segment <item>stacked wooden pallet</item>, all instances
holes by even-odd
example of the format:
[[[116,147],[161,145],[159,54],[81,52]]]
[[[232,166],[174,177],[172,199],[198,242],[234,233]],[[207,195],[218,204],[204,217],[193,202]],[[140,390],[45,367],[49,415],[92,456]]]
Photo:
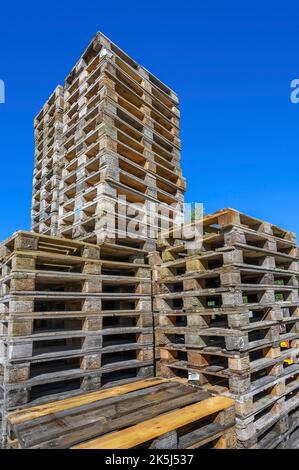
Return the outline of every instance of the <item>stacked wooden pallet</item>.
[[[91,393],[78,397],[58,401],[12,413],[8,417],[9,448],[24,448],[43,449],[47,448],[100,449],[127,449],[131,448],[172,449],[190,449],[202,447],[223,448],[231,448],[235,446],[234,413],[234,401],[224,397],[214,397],[183,382],[154,378]]]
[[[185,376],[195,380],[201,386],[216,393],[230,394],[236,401],[238,446],[243,447],[270,447],[277,437],[288,431],[290,414],[299,407],[299,342],[298,253],[294,234],[230,209],[226,209],[205,218],[203,222],[203,239],[196,252],[188,253],[188,244],[172,239],[170,232],[161,237],[162,252],[161,265],[156,268],[154,309],[156,317],[156,341],[159,360],[158,374],[166,377]]]
[[[63,89],[63,132],[61,144],[60,166],[63,175],[59,186],[59,235],[71,239],[78,239],[94,243],[102,242],[104,238],[127,239],[126,243],[152,251],[155,247],[157,230],[163,224],[166,229],[174,218],[181,217],[185,184],[180,165],[181,144],[179,134],[179,115],[177,95],[149,72],[139,65],[102,34],[98,32],[66,79]],[[37,201],[37,188],[34,182],[34,207],[33,228],[41,232],[48,231],[48,225],[35,224],[35,220],[42,217],[41,208]],[[36,143],[37,147],[46,143],[38,132]],[[37,131],[43,124],[42,117],[37,117]],[[36,165],[46,156],[38,154]],[[49,176],[44,174],[47,185]]]
[[[1,261],[0,338],[0,358],[2,409],[4,415],[10,410],[49,400],[49,396],[66,397],[116,383],[153,375],[153,331],[151,305],[151,278],[150,267],[146,264],[145,253],[141,250],[129,247],[109,244],[95,245],[27,232],[17,232],[0,246]]]
[[[63,115],[64,104],[63,97],[63,88],[58,86],[37,116],[34,122],[35,140],[35,150],[31,218],[32,230],[54,236],[57,234],[59,203],[59,189],[61,181],[62,171],[62,153]]]

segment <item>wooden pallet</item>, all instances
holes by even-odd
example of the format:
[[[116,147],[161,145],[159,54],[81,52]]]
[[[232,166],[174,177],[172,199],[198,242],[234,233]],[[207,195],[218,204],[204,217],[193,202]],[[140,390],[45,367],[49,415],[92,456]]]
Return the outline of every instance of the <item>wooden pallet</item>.
[[[247,331],[217,327],[201,327],[197,325],[192,326],[172,327],[170,326],[156,327],[157,345],[161,346],[170,343],[190,345],[194,345],[194,349],[208,347],[217,347],[224,348],[228,351],[248,351],[263,347],[268,348],[274,343],[288,339],[284,335],[280,335],[279,325],[255,327],[252,327]],[[294,334],[290,333],[290,339],[298,339],[298,333],[295,326]]]
[[[167,327],[174,327],[191,326],[195,325],[203,327],[210,327],[219,326],[227,328],[236,329],[240,331],[259,329],[275,325],[286,326],[299,320],[299,308],[297,303],[291,303],[283,307],[277,303],[265,306],[265,305],[256,304],[251,306],[241,305],[233,307],[218,307],[200,308],[196,307],[187,309],[183,308],[179,309],[177,305],[172,306],[175,308],[168,310],[161,310],[155,313],[156,326]]]
[[[18,231],[0,244],[0,258],[2,265],[11,262],[11,256],[14,255],[26,256],[36,258],[40,257],[53,256],[59,267],[60,263],[63,267],[64,256],[68,256],[68,262],[72,265],[76,265],[77,272],[81,271],[85,263],[89,263],[101,264],[104,260],[106,263],[115,261],[123,263],[133,263],[146,264],[147,252],[144,250],[128,246],[124,243],[123,245],[114,243],[108,241],[97,246],[76,240],[72,240],[59,237],[48,236],[34,232],[24,231]],[[29,268],[28,262],[20,266]],[[88,269],[83,271],[88,273]]]
[[[4,415],[10,410],[20,409],[32,405],[43,403],[55,399],[67,398],[85,392],[100,389],[119,384],[126,383],[142,378],[152,377],[154,373],[153,363],[152,359],[142,360],[135,359],[126,360],[125,352],[120,355],[120,362],[110,363],[97,368],[86,368],[74,365],[72,364],[78,357],[72,358],[67,363],[67,360],[59,360],[52,366],[51,360],[46,363],[35,363],[34,373],[40,370],[40,375],[34,376],[30,379],[26,381],[1,385],[4,391],[4,398],[3,405]],[[83,356],[82,360],[96,363],[97,358],[90,356]],[[57,362],[63,363],[59,368]],[[24,364],[20,364],[20,367],[24,366]]]
[[[205,392],[200,391],[182,381],[173,381],[165,379],[149,379],[144,381],[138,381],[127,385],[87,394],[74,398],[55,402],[9,414],[9,447],[34,448],[117,449],[140,448],[196,448],[201,447],[234,448],[236,444],[234,429],[234,401],[224,397],[211,397]]]
[[[253,392],[263,384],[271,383],[280,377],[285,375],[287,369],[286,364],[290,362],[290,367],[298,362],[298,357],[299,353],[297,348],[289,348],[283,351],[278,347],[273,347],[264,349],[256,350],[252,353],[244,353],[240,355],[235,353],[217,351],[217,348],[207,348],[203,351],[192,350],[191,348],[184,351],[172,345],[160,348],[160,361],[164,375],[168,367],[170,376],[173,374],[173,369],[177,368],[189,370],[198,374],[198,383],[207,385],[217,377],[227,384],[228,389],[233,393],[240,393],[244,394],[248,391]]]
[[[237,394],[229,393],[230,398],[235,398],[236,410],[236,415],[240,418],[247,418],[256,415],[272,405],[280,399],[286,396],[290,396],[297,393],[299,388],[298,378],[299,376],[299,364],[293,364],[284,369],[280,376],[276,377],[273,377],[271,381],[266,380],[270,378],[265,377],[261,380],[257,387],[254,388],[247,393],[238,396]]]
[[[260,449],[267,448],[275,448],[289,436],[292,431],[297,428],[298,422],[296,418],[299,404],[299,394],[297,389],[288,393],[274,403],[265,408],[259,413],[245,420],[236,420],[236,431],[238,438],[238,442],[237,446],[240,448],[256,448]]]
[[[266,248],[270,246],[273,249],[276,242],[276,251],[284,252],[287,247],[294,249],[296,242],[296,236],[294,232],[288,231],[268,222],[252,217],[231,208],[226,208],[209,215],[206,215],[203,220],[204,251],[215,251],[219,246],[219,242],[225,238],[229,243],[239,243],[244,238],[257,248]],[[165,248],[174,249],[175,252],[179,246],[184,248],[184,243],[186,242],[186,238],[181,237],[181,243],[178,243],[175,230],[171,230],[160,233],[159,246]],[[206,249],[205,243],[211,245],[210,249]]]
[[[241,307],[246,305],[250,308],[254,309],[259,306],[272,307],[289,307],[298,305],[297,288],[293,288],[289,287],[285,289],[277,288],[250,288],[244,286],[238,289],[230,288],[204,289],[193,291],[182,292],[158,295],[155,299],[155,310],[169,311],[178,309],[187,310],[205,310],[216,307]],[[259,303],[259,298],[262,301]]]

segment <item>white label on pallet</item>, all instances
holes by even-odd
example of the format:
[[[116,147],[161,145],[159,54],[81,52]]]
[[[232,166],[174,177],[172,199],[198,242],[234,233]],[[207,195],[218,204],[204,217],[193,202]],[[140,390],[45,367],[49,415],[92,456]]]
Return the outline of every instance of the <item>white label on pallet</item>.
[[[188,380],[190,381],[199,380],[200,376],[199,377],[199,373],[189,372],[188,375]]]

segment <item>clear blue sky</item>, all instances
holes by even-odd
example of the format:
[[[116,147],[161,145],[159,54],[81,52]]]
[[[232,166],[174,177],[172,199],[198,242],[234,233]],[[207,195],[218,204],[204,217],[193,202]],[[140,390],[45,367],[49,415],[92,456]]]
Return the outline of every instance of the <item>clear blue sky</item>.
[[[299,141],[299,102],[296,106],[290,102],[290,81],[299,77],[299,10],[295,1],[188,1],[112,1],[108,2],[65,0],[52,2],[5,2],[1,7],[0,56],[1,60],[0,77],[6,83],[6,105],[0,105],[0,146],[1,158],[0,211],[1,215],[0,238],[8,237],[15,229],[28,229],[30,224],[31,184],[33,165],[33,118],[57,84],[63,80],[95,33],[100,30],[179,94],[181,103],[183,155],[182,163],[188,186],[186,201],[204,202],[207,213],[225,207],[232,207],[295,231],[299,232],[298,199]]]

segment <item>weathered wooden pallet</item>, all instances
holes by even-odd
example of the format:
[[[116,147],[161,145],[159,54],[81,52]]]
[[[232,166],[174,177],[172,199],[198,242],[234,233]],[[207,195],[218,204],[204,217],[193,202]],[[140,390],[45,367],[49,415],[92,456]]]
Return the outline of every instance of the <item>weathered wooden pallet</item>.
[[[265,408],[254,416],[243,420],[236,418],[236,431],[238,442],[237,446],[240,448],[274,448],[288,436],[288,433],[294,422],[291,417],[298,410],[299,400],[299,394],[297,389],[286,394],[274,403]]]
[[[287,323],[288,326],[294,328],[294,332],[290,332],[285,334],[280,334],[280,327],[278,324],[270,325],[264,325],[250,326],[250,329],[242,330],[217,327],[208,327],[208,325],[201,326],[197,324],[185,326],[156,326],[155,330],[156,342],[159,347],[170,344],[177,344],[191,346],[195,349],[199,349],[207,347],[219,347],[228,351],[246,351],[255,350],[262,347],[266,348],[271,346],[275,343],[289,339],[294,340],[298,338],[297,326],[298,322],[293,323]]]
[[[182,345],[171,344],[160,347],[160,360],[167,364],[179,360],[184,360],[190,365],[196,367],[202,374],[217,374],[224,375],[228,377],[234,375],[243,375],[252,374],[267,369],[271,369],[271,375],[275,375],[279,375],[280,365],[283,365],[287,360],[291,363],[297,362],[299,353],[298,348],[287,347],[283,349],[276,344],[266,348],[262,347],[254,349],[253,351],[237,353],[238,352],[232,352],[215,347],[208,347],[201,349],[193,349],[191,345],[186,347]],[[274,372],[274,368],[278,369],[276,374]]]
[[[220,307],[198,308],[198,307],[186,309],[161,310],[158,312],[154,312],[155,322],[156,327],[174,327],[191,326],[195,325],[203,327],[220,327],[235,329],[240,331],[253,330],[257,327],[259,329],[269,326],[278,325],[282,326],[281,335],[287,334],[292,326],[287,327],[288,324],[295,324],[299,319],[299,307],[297,303],[289,304],[288,307],[275,304],[266,306],[257,304],[250,307],[243,305],[232,307]],[[283,332],[285,325],[285,334]]]
[[[172,377],[178,376],[193,377],[194,382],[203,387],[217,392],[219,385],[224,390],[230,392],[237,402],[237,409],[240,414],[246,415],[254,411],[253,401],[256,395],[261,393],[266,389],[270,389],[271,398],[277,391],[277,396],[283,393],[285,389],[290,390],[286,386],[288,376],[292,377],[298,369],[298,348],[291,348],[281,352],[277,347],[259,351],[259,355],[252,358],[250,354],[239,355],[222,352],[216,348],[206,348],[207,354],[198,353],[191,350],[187,352],[171,347],[160,348],[160,356],[157,366],[157,372],[159,376]],[[278,383],[279,387],[275,387]]]
[[[8,435],[10,447],[33,448],[111,448],[193,448],[205,446],[220,448],[233,448],[236,444],[234,429],[234,401],[224,397],[212,397],[208,394],[182,382],[159,379],[150,379],[145,381],[137,381],[127,385],[82,395],[78,397],[29,408],[8,415]]]
[[[113,272],[117,270],[130,273],[130,271],[137,273],[139,268],[150,269],[145,263],[146,259],[146,251],[129,246],[112,243],[105,243],[100,246],[95,246],[84,242],[69,240],[62,238],[40,235],[33,232],[25,232],[19,231],[0,245],[0,253],[2,265],[10,267],[13,271],[18,271],[35,270],[35,264],[42,267],[53,265],[56,269],[65,272],[70,271],[97,274],[101,272],[95,268],[104,265],[104,269],[109,273],[109,268]]]
[[[72,188],[76,189],[80,188],[80,192],[76,191],[78,196],[82,193],[82,201],[84,201],[85,193],[91,186],[95,189],[104,181],[111,181],[117,184],[126,186],[134,191],[144,194],[146,196],[154,196],[159,193],[163,196],[172,198],[175,203],[176,198],[181,198],[182,190],[180,187],[181,183],[177,185],[168,181],[164,178],[152,175],[145,170],[138,169],[138,165],[134,165],[128,161],[122,159],[118,164],[121,166],[114,168],[114,173],[110,175],[109,171],[111,171],[108,164],[95,171],[89,170],[89,166],[85,171],[86,175],[82,182],[82,170],[80,174],[80,177],[74,172],[67,177],[64,186],[64,193],[68,193]],[[131,167],[132,165],[134,168],[134,172]],[[81,215],[85,215],[83,211]],[[84,212],[84,205],[82,209]],[[70,201],[68,201],[70,207]]]
[[[152,377],[154,373],[153,366],[153,360],[144,356],[144,360],[140,359],[134,359],[126,360],[126,352],[124,351],[119,357],[119,362],[111,362],[97,367],[97,356],[80,356],[62,359],[57,360],[52,366],[50,361],[44,363],[40,362],[35,363],[31,379],[20,381],[16,383],[6,383],[0,382],[0,390],[3,391],[5,411],[23,408],[35,404],[47,402],[51,399],[56,399],[68,397],[92,390],[96,390],[117,384],[126,383],[139,378],[143,378]],[[6,374],[10,373],[16,375],[22,373],[22,369],[28,369],[28,365],[20,363],[19,368],[11,366],[9,371],[5,370]],[[78,359],[95,366],[90,368],[77,366],[75,361]],[[152,355],[152,348],[149,352],[149,358]]]
[[[226,246],[224,240],[222,240],[223,246],[214,250],[209,249],[204,249],[205,240],[204,236],[200,233],[200,229],[196,232],[194,228],[194,235],[200,236],[199,244],[196,250],[196,243],[191,251],[191,240],[182,245],[175,245],[170,248],[164,249],[159,253],[158,251],[155,263],[155,269],[160,275],[162,279],[174,276],[180,276],[204,275],[208,276],[211,270],[221,269],[222,267],[229,268],[239,267],[241,269],[258,273],[265,271],[282,270],[286,273],[298,272],[295,262],[298,257],[297,249],[296,245],[289,243],[289,249],[282,252],[271,249],[260,248],[240,243]],[[217,244],[221,244],[219,240]]]
[[[130,182],[127,174],[121,172],[118,179],[110,177],[108,173],[100,177],[93,176],[82,181],[79,185],[74,182],[70,185],[65,187],[61,193],[60,212],[59,220],[62,230],[71,223],[81,223],[86,225],[92,226],[92,220],[97,216],[102,216],[106,214],[116,214],[115,226],[119,220],[124,224],[129,222],[129,218],[125,216],[127,212],[130,216],[134,207],[141,220],[140,214],[148,211],[148,219],[150,216],[148,205],[150,204],[159,206],[155,214],[163,220],[163,214],[162,209],[164,209],[164,219],[167,219],[167,213],[174,213],[174,209],[179,203],[182,211],[183,198],[181,192],[167,191],[163,184],[155,181],[153,177],[148,174],[148,184],[146,185],[141,181],[137,181],[133,182],[133,175]],[[75,200],[80,202],[80,211],[75,208]],[[124,194],[126,197],[127,205],[124,204]],[[162,214],[157,214],[159,208]],[[166,227],[174,225],[169,223]],[[111,226],[113,219],[110,219]]]
[[[219,288],[226,288],[228,287],[237,289],[256,288],[261,289],[272,288],[276,289],[297,288],[298,284],[297,276],[299,274],[295,271],[279,269],[272,267],[248,267],[241,265],[225,266],[208,270],[199,270],[192,273],[187,272],[181,275],[165,277],[166,272],[157,275],[154,287],[154,295],[164,294],[183,291],[195,291],[200,289]],[[187,265],[188,258],[184,259]]]
[[[132,244],[132,246],[144,245],[148,238],[152,239],[153,250],[155,247],[155,238],[161,224],[173,225],[174,209],[168,210],[164,203],[160,205],[159,201],[149,201],[153,205],[149,206],[147,200],[141,201],[143,205],[143,209],[134,205],[139,214],[143,213],[144,221],[138,223],[138,229],[132,222],[132,218],[128,215],[123,215],[119,211],[118,198],[112,199],[102,195],[97,198],[83,204],[79,215],[73,208],[65,210],[69,205],[68,203],[62,207],[63,213],[60,220],[61,229],[61,233],[66,237],[76,236],[79,240],[93,240],[91,231],[103,233],[102,237],[120,240],[120,243]],[[125,212],[128,208],[128,213],[132,210],[133,204],[127,202],[123,207]],[[178,201],[176,213],[182,211],[182,204]],[[157,211],[164,207],[165,215]]]
[[[24,337],[30,335],[49,333],[51,329],[55,331],[75,331],[77,335],[80,332],[97,332],[101,335],[138,334],[152,333],[152,316],[150,311],[144,310],[106,310],[98,311],[90,309],[90,311],[86,310],[77,310],[62,311],[56,310],[28,312],[9,312],[0,314],[0,321],[4,325],[1,329],[1,338],[12,339],[19,337]]]
[[[272,224],[249,216],[234,209],[226,208],[212,214],[205,216],[203,220],[203,232],[207,240],[211,237],[210,240],[223,234],[229,233],[232,229],[236,232],[242,233],[246,232],[251,243],[255,241],[269,240],[278,241],[280,247],[286,247],[289,242],[294,245],[296,244],[296,237],[294,233],[283,229]],[[175,233],[172,230],[161,233],[160,238],[161,246],[167,247],[171,246],[171,243],[174,239],[173,234]]]
[[[73,295],[75,299],[80,296],[91,296],[95,294],[103,298],[108,297],[113,294],[119,295],[120,298],[131,295],[133,299],[140,298],[151,295],[151,283],[149,277],[134,276],[136,271],[130,267],[130,271],[133,272],[133,276],[116,274],[121,268],[115,267],[115,275],[112,270],[110,275],[106,274],[90,274],[71,272],[48,271],[20,272],[15,272],[3,277],[0,281],[2,285],[2,296],[29,296],[33,294],[36,296],[41,296],[49,293],[49,298],[55,296],[63,299],[64,296],[61,288],[67,289],[67,296]]]
[[[50,311],[52,306],[54,311],[64,306],[66,311],[71,311],[72,307],[82,311],[88,311],[97,312],[99,316],[102,311],[113,311],[124,310],[150,312],[150,303],[151,299],[150,295],[124,294],[118,292],[112,293],[87,294],[72,292],[59,293],[42,291],[29,293],[19,292],[18,295],[8,295],[0,298],[0,302],[3,307],[0,313],[25,313],[31,313],[35,311],[42,311],[44,307],[46,311]],[[47,303],[49,307],[46,307]]]
[[[282,287],[274,286],[241,286],[237,288],[226,287],[195,289],[197,290],[181,290],[177,292],[170,292],[156,295],[154,299],[154,310],[157,311],[184,309],[189,310],[230,307],[239,307],[246,306],[253,311],[256,306],[273,307],[287,307],[298,305],[298,288],[286,286]]]
[[[287,366],[279,376],[274,376],[270,382],[268,377],[266,376],[259,381],[259,385],[248,392],[238,395],[230,392],[229,396],[235,400],[236,410],[236,415],[241,418],[246,418],[259,413],[276,402],[280,398],[284,396],[289,396],[293,393],[297,393],[299,386],[298,380],[299,372],[299,367],[298,363]]]

